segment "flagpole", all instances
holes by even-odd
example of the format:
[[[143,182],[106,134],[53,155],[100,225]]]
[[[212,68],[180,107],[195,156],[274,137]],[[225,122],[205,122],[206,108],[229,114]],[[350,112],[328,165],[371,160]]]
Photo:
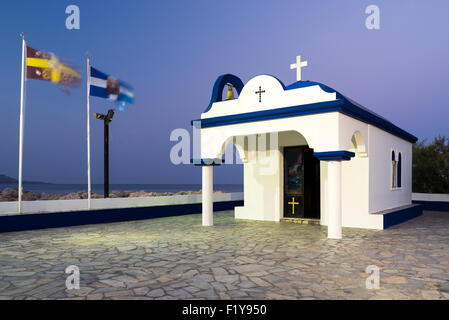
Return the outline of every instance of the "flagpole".
[[[87,55],[87,165],[88,187],[88,208],[90,211],[91,207],[91,184],[90,151],[90,57],[88,53]]]
[[[26,46],[26,38],[24,33],[21,33],[20,35],[22,39],[22,53],[21,76],[21,87],[20,110],[20,123],[19,128],[20,126],[19,137],[19,164],[18,187],[18,213],[21,214],[22,210],[21,203],[22,205],[22,178],[23,156],[23,137],[24,115],[24,105],[25,103],[24,98],[25,76],[25,66],[26,52],[25,54]]]

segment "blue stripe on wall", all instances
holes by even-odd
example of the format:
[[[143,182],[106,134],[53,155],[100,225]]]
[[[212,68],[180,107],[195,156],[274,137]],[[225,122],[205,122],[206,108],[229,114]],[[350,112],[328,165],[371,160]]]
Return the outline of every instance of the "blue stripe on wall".
[[[420,205],[415,205],[410,207],[409,207],[385,214],[383,215],[384,219],[384,229],[386,229],[390,227],[401,223],[419,216],[422,215],[423,207]]]
[[[372,125],[412,143],[416,142],[417,138],[404,130],[387,121],[376,115],[348,102],[345,98],[335,100],[310,104],[287,107],[239,114],[194,120],[201,122],[201,128],[213,127],[241,123],[253,122],[258,121],[290,117],[324,113],[333,112],[339,112],[353,118]]]
[[[449,202],[435,201],[423,201],[413,200],[412,203],[417,204],[419,204],[423,206],[423,210],[430,211],[445,211],[449,212]]]
[[[119,222],[135,220],[140,220],[192,214],[200,213],[202,210],[202,203],[189,204],[146,207],[127,208],[69,212],[49,213],[0,216],[0,233],[40,229],[67,227],[71,226],[95,224]],[[233,201],[215,202],[213,207],[214,211],[232,210],[236,206],[243,206],[243,200],[238,201]]]

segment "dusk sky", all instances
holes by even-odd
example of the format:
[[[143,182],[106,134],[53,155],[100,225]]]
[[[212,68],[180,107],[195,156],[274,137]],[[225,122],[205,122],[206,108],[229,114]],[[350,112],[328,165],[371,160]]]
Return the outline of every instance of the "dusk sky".
[[[296,72],[289,68],[299,53],[310,65],[303,69],[303,79],[322,82],[386,118],[420,139],[432,140],[437,134],[449,136],[449,44],[447,40],[449,1],[436,1],[348,1],[240,1],[234,0],[220,1],[202,0],[182,1],[106,0],[84,1],[15,1],[0,1],[1,72],[0,77],[0,173],[17,178],[18,170],[21,45],[20,32],[26,32],[28,45],[39,50],[50,51],[82,71],[82,84],[68,95],[55,85],[43,81],[29,80],[27,86],[23,171],[24,179],[65,183],[87,183],[86,166],[86,51],[90,53],[93,67],[131,83],[135,90],[135,104],[115,114],[110,131],[110,183],[201,183],[201,169],[190,165],[173,165],[170,161],[170,133],[177,128],[191,129],[190,120],[199,118],[209,102],[214,82],[219,75],[229,72],[238,76],[245,82],[257,75],[268,74],[278,77],[286,86],[295,81]],[[92,183],[103,183],[103,123],[91,117]],[[215,170],[215,183],[242,183],[242,165],[225,165]],[[380,7],[380,30],[368,30],[365,26],[365,9],[370,3]],[[81,30],[67,30],[65,8],[71,4],[80,6]],[[92,96],[91,111],[105,113],[114,103]]]

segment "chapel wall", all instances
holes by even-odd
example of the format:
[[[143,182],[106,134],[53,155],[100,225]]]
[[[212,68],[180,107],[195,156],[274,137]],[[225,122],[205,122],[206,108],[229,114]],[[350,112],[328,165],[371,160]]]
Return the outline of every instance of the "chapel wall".
[[[369,212],[373,213],[406,205],[411,204],[412,188],[412,144],[402,139],[377,128],[369,124],[369,143],[368,150],[370,161],[369,169],[370,181],[370,191]],[[402,186],[399,188],[392,188],[392,164],[391,153],[394,149],[396,156],[400,151],[402,163],[401,166]]]
[[[269,141],[264,140],[267,144],[266,150],[249,151],[248,161],[244,165],[244,207],[235,207],[235,218],[240,219],[245,219],[271,221],[279,221],[283,209],[282,204],[283,180],[282,167],[283,157],[279,147],[270,148]],[[258,136],[257,143],[260,143]]]

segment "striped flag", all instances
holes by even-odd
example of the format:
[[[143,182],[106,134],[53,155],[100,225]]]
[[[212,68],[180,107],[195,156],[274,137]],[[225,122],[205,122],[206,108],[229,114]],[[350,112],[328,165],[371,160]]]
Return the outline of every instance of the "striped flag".
[[[90,66],[90,96],[95,96],[107,99],[121,102],[131,104],[134,102],[134,97],[133,88],[129,85],[122,81],[120,81]]]
[[[80,83],[80,73],[74,68],[62,62],[53,54],[37,50],[27,46],[26,49],[26,75],[28,79],[44,80],[47,81],[64,86],[73,87],[78,87]]]

